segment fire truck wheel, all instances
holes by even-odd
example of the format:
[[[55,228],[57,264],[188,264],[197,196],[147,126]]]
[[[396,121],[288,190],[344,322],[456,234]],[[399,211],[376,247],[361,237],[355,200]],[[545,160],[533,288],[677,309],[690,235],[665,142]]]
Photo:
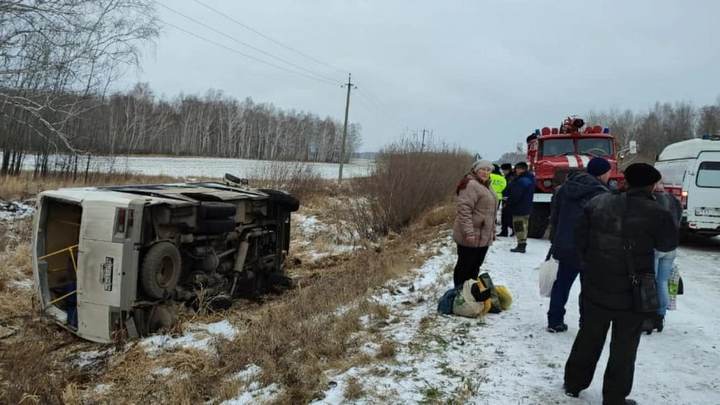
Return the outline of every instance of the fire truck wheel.
[[[145,254],[140,271],[140,280],[143,291],[150,297],[154,299],[163,299],[168,297],[176,287],[182,273],[181,258],[180,252],[176,246],[170,242],[164,241],[154,244]]]

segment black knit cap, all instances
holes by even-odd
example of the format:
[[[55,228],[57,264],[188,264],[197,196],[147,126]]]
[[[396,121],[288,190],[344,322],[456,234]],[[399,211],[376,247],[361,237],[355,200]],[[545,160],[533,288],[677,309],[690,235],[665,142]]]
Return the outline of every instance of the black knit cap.
[[[502,170],[512,170],[512,165],[509,163],[504,163],[500,166]]]
[[[650,186],[658,182],[662,177],[659,171],[651,165],[644,163],[635,163],[628,166],[624,171],[625,179],[629,186],[633,188]]]

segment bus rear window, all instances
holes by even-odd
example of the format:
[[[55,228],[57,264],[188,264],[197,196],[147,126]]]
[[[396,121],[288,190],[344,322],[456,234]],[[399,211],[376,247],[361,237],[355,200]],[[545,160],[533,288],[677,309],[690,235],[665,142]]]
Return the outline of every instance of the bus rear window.
[[[707,187],[720,188],[720,162],[702,162],[699,167],[697,176],[696,181],[697,186],[702,187]]]

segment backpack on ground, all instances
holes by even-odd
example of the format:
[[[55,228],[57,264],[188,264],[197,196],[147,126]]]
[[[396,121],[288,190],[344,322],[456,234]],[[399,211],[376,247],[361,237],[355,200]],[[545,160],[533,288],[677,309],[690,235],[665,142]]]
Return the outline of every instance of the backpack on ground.
[[[440,299],[438,303],[438,307],[437,309],[439,313],[443,314],[448,315],[453,313],[453,304],[458,291],[457,289],[453,288],[444,293]]]
[[[495,286],[489,274],[486,272],[479,275],[478,279],[490,290],[491,298],[491,304],[490,313],[500,313],[502,310],[502,306]]]

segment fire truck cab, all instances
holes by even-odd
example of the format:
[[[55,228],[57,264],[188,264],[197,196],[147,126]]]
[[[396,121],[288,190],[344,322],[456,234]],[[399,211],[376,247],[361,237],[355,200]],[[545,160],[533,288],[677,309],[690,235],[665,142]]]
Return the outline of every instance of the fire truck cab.
[[[536,185],[533,202],[533,209],[530,219],[528,236],[535,238],[543,238],[549,223],[550,205],[553,192],[562,182],[569,172],[573,170],[583,170],[593,157],[603,157],[611,163],[611,176],[609,182],[610,188],[618,188],[622,186],[624,178],[617,165],[617,157],[618,151],[615,139],[611,134],[609,128],[596,125],[585,126],[584,120],[576,117],[569,117],[557,128],[545,127],[541,129],[536,129],[527,139],[527,160],[530,170],[535,173]]]

